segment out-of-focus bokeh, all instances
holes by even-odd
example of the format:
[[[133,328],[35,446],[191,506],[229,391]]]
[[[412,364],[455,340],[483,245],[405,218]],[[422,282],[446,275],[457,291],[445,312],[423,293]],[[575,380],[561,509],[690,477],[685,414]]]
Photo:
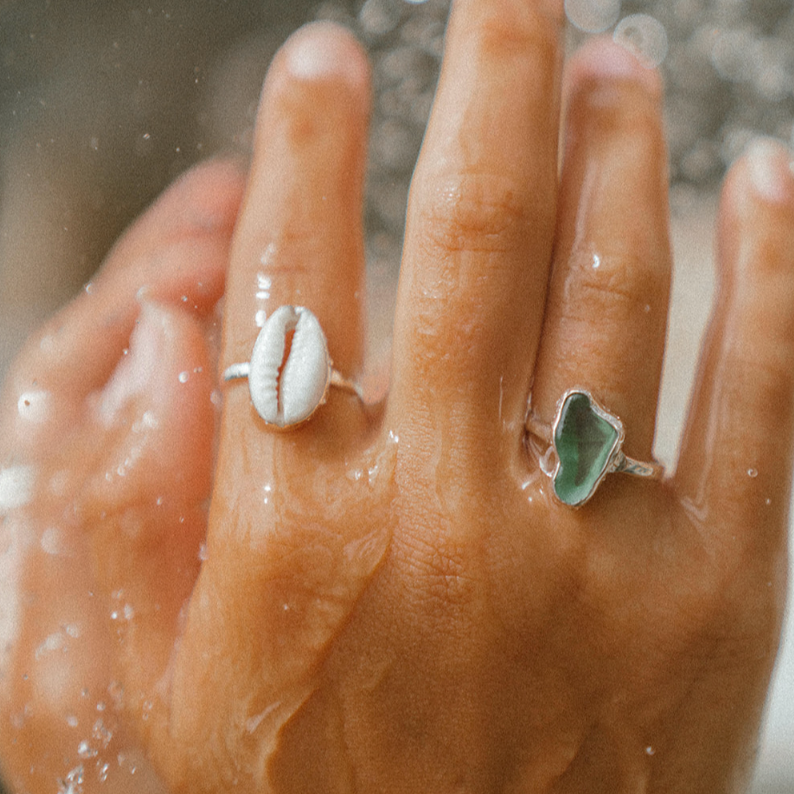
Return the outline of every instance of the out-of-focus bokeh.
[[[388,346],[408,186],[433,98],[443,46],[449,0],[201,0],[0,0],[0,376],[30,331],[84,286],[122,230],[174,177],[199,160],[225,150],[247,154],[262,78],[275,49],[302,21],[330,18],[352,28],[372,54],[375,90],[366,209],[371,354],[377,359]],[[717,188],[724,172],[753,136],[760,133],[791,141],[794,118],[794,4],[782,0],[565,0],[571,50],[589,35],[611,35],[663,70],[666,80],[676,274],[657,446],[658,457],[672,465],[713,288],[712,245]],[[790,620],[770,705],[754,794],[794,793],[794,621]]]

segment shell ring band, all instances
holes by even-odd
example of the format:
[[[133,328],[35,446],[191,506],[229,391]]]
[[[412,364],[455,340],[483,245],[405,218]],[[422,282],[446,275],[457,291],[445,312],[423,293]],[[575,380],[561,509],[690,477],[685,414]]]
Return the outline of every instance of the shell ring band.
[[[233,364],[226,369],[223,375],[224,382],[247,377],[252,404],[267,425],[275,429],[290,430],[306,422],[326,400],[329,388],[333,386],[354,394],[363,401],[361,387],[346,379],[333,368],[325,335],[317,318],[309,309],[300,306],[284,305],[276,309],[264,323],[255,342],[250,362]]]
[[[548,458],[544,461],[543,470],[551,477],[554,497],[559,503],[576,508],[582,506],[592,497],[607,474],[620,472],[654,480],[664,478],[664,467],[656,462],[640,462],[629,457],[621,450],[626,435],[621,419],[607,411],[585,388],[572,388],[565,392],[558,403],[555,417],[551,427],[541,422],[530,413],[526,422],[527,432],[549,444]]]

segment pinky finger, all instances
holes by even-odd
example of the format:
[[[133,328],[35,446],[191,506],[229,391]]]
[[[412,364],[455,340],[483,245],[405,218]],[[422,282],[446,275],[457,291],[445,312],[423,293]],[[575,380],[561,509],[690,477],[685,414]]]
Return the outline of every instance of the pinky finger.
[[[696,515],[710,515],[710,526],[741,525],[749,535],[738,540],[743,544],[779,544],[783,537],[791,477],[794,429],[794,176],[791,169],[791,155],[782,144],[763,139],[756,141],[729,174],[722,198],[719,235],[720,281],[717,303],[700,365],[695,398],[692,405],[676,479],[677,492]]]

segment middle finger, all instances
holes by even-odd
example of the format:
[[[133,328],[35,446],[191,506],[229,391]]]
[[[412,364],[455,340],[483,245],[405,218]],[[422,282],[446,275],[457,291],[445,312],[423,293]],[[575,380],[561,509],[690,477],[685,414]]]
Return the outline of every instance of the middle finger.
[[[400,286],[395,320],[393,378],[389,412],[402,433],[410,426],[436,427],[450,418],[490,435],[523,420],[532,360],[538,343],[553,236],[557,182],[557,150],[561,56],[562,3],[555,0],[459,0],[453,6],[440,85],[411,192]],[[430,421],[400,422],[406,414],[435,417]]]

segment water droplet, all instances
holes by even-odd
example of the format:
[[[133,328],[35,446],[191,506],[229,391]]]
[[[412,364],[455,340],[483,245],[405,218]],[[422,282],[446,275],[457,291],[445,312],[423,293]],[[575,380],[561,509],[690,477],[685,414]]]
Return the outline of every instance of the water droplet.
[[[106,709],[106,705],[104,701],[99,701],[96,706],[96,710],[100,712],[104,712]]]
[[[92,738],[98,742],[101,749],[106,749],[110,742],[113,736],[112,731],[107,728],[104,723],[102,718],[98,718],[94,724],[92,731]]]
[[[63,534],[61,530],[55,527],[51,527],[44,530],[41,537],[40,544],[43,551],[49,555],[56,556],[64,553],[64,543]]]
[[[593,257],[592,266],[594,270],[598,270],[600,267],[602,262],[601,258],[598,254],[594,254]]]
[[[35,480],[35,471],[32,466],[18,465],[0,469],[0,515],[13,509],[25,506],[32,500],[33,496]]]
[[[187,371],[183,371],[178,375],[179,382],[183,384],[187,382],[189,378],[189,374]]]
[[[113,705],[116,710],[122,709],[123,705],[124,690],[121,683],[117,681],[112,681],[109,685],[107,690],[113,702]]]
[[[747,471],[747,475],[751,478],[757,478],[758,476],[758,470],[754,468],[749,468]]]
[[[182,295],[181,297],[181,301],[183,302],[187,302],[188,300],[188,296],[186,295]]]
[[[106,763],[99,767],[97,772],[98,776],[99,782],[103,783],[107,780],[109,768],[109,764]]]
[[[78,727],[79,722],[76,716],[72,715],[68,715],[66,718],[66,722],[69,727],[74,728]]]
[[[765,501],[766,506],[770,506],[772,503],[772,502],[771,498],[767,498]]]
[[[267,314],[265,310],[258,310],[255,315],[255,323],[258,328],[262,328],[265,324],[267,319]]]
[[[270,242],[260,257],[260,263],[267,267],[272,263],[277,251],[276,243]],[[272,283],[270,278],[264,274],[258,272],[257,277],[257,282],[260,289],[269,289]]]
[[[564,5],[566,15],[571,24],[583,31],[589,33],[601,33],[614,25],[618,18],[620,11],[621,0],[566,0]]]
[[[84,291],[88,294],[92,294],[94,290],[94,286],[92,282],[87,282],[84,287]]]
[[[210,397],[210,401],[215,407],[220,408],[222,404],[222,396],[220,390],[212,390]]]
[[[35,658],[39,659],[52,652],[64,649],[66,644],[65,636],[60,630],[47,636],[44,640],[37,648],[35,652]]]
[[[650,304],[646,304],[644,307],[644,311],[646,314],[651,312],[651,306]]]
[[[87,740],[84,740],[79,743],[77,751],[79,756],[80,757],[85,759],[94,757],[98,755],[98,751],[90,745]]]
[[[645,751],[648,756],[652,756],[655,755],[655,749],[651,746],[647,746],[649,747],[646,747]]]
[[[49,392],[41,390],[23,392],[18,399],[18,413],[21,418],[35,424],[40,424],[46,421],[50,415],[50,404],[51,396]]]
[[[133,619],[135,614],[134,609],[130,604],[125,604],[123,612],[124,612],[124,616],[125,620],[130,621]]]
[[[206,543],[201,543],[199,549],[198,557],[200,561],[205,562],[208,558],[208,552]]]
[[[82,764],[69,771],[65,778],[57,780],[58,786],[58,794],[82,794],[83,789],[82,786],[84,782],[84,768]]]
[[[645,14],[634,14],[626,17],[619,23],[614,32],[614,41],[632,52],[648,67],[655,67],[660,65],[667,55],[669,45],[665,27],[657,19]]]

